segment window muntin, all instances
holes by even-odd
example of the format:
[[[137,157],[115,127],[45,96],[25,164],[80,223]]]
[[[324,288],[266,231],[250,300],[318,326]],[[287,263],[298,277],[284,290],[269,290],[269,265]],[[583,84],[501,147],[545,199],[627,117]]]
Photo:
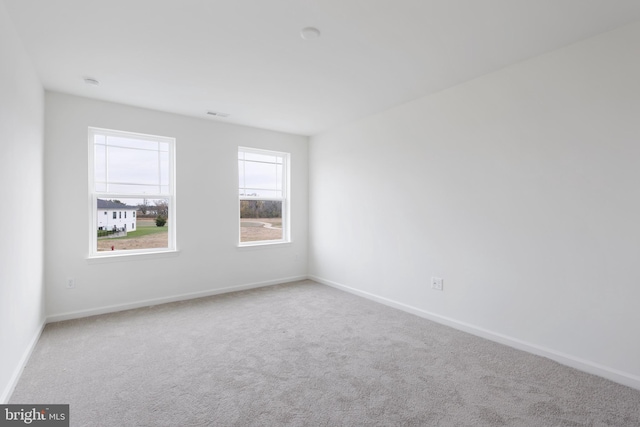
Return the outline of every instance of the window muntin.
[[[238,152],[240,229],[239,237],[240,245],[245,246],[266,243],[280,243],[289,241],[289,207],[288,180],[290,155],[287,153],[239,147]]]
[[[89,128],[89,183],[91,203],[90,237],[90,256],[118,255],[138,253],[175,251],[175,139],[171,138],[93,128]],[[102,206],[113,205],[113,218],[107,228],[98,219]],[[147,204],[149,199],[152,203],[145,214],[135,215],[136,211],[142,203]],[[110,232],[117,231],[118,235],[98,236],[96,228],[100,229],[102,224],[103,229]],[[157,217],[162,217],[166,224],[158,226]],[[127,222],[127,211],[136,222]]]

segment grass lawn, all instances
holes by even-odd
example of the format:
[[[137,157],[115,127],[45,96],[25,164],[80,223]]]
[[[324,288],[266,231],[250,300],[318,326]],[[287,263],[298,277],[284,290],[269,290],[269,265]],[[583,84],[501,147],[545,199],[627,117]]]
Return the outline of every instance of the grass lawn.
[[[141,220],[136,223],[136,230],[127,232],[127,236],[120,237],[111,239],[109,240],[121,240],[135,238],[143,236],[161,233],[167,233],[169,229],[165,226],[161,227],[157,227],[154,221],[147,221]]]

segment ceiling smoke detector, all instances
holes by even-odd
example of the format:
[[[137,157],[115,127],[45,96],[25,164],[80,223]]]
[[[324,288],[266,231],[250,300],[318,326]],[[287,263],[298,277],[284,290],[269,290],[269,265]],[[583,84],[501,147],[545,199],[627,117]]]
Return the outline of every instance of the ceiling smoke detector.
[[[300,34],[302,38],[306,40],[310,40],[319,38],[321,33],[320,32],[317,28],[313,27],[306,27],[301,30]]]
[[[225,118],[229,116],[229,114],[227,113],[218,112],[212,111],[208,111],[207,114],[208,115]]]

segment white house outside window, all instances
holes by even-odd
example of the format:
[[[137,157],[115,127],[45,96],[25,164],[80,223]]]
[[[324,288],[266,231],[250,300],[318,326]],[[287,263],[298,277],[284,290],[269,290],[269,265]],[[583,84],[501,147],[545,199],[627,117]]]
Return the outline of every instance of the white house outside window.
[[[270,243],[281,243],[290,241],[289,210],[289,170],[290,154],[286,153],[242,147],[238,148],[240,230],[239,237],[240,245],[245,246]]]
[[[89,178],[90,200],[90,258],[114,254],[120,255],[142,253],[176,251],[175,222],[175,139],[173,138],[94,128],[89,128]],[[102,213],[104,208],[113,211],[113,218],[107,220]],[[131,216],[136,222],[127,222],[127,212],[131,212]]]

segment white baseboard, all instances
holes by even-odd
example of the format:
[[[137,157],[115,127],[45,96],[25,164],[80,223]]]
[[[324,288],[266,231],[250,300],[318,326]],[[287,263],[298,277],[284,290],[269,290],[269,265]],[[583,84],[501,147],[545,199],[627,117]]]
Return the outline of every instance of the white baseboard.
[[[145,307],[167,303],[192,299],[233,292],[292,282],[307,279],[307,275],[303,275],[253,283],[208,290],[177,295],[172,296],[145,300],[122,304],[112,305],[77,311],[50,315],[46,318],[46,323],[51,323],[97,315],[110,313],[138,308]]]
[[[640,390],[640,377],[629,373],[624,372],[567,354],[524,341],[453,319],[426,311],[412,306],[349,287],[342,284],[309,274],[308,278],[317,282],[357,295],[383,304],[468,333],[524,351],[544,357],[573,368],[608,379],[615,382],[635,389]]]
[[[21,376],[22,372],[28,361],[39,339],[46,324],[46,319],[39,327],[31,339],[18,364],[16,364],[14,371],[8,383],[0,396],[0,404],[7,404]]]

